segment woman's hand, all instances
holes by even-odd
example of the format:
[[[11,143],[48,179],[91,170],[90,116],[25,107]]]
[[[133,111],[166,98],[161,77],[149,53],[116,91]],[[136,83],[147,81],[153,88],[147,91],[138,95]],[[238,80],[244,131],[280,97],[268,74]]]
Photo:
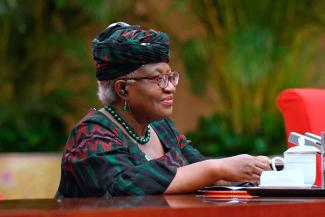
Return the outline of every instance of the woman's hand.
[[[247,181],[252,183],[256,185],[259,183],[261,173],[266,170],[270,170],[270,164],[271,160],[267,157],[263,156],[257,156],[257,157],[245,154],[227,158],[219,159],[220,163],[219,167],[221,171],[219,172],[223,179],[229,181]]]
[[[221,180],[233,182],[243,182],[247,181],[258,185],[261,173],[265,170],[270,170],[269,164],[271,160],[267,157],[261,156],[256,157],[245,154],[221,159],[211,159],[202,161],[184,166],[177,169],[177,172],[174,178],[164,193],[181,193],[192,192],[202,187],[210,185],[215,184],[215,182]]]

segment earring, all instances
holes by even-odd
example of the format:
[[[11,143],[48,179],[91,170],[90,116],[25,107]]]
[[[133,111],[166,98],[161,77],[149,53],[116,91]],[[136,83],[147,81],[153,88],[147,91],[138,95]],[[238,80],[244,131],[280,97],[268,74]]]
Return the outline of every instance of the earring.
[[[127,101],[125,100],[123,108],[123,112],[127,112],[128,110],[127,105]]]

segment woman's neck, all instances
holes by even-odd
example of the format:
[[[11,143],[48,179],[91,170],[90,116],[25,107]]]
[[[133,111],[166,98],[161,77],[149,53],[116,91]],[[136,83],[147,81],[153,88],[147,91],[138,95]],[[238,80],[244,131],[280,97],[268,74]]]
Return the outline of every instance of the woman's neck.
[[[143,120],[145,119],[137,117],[132,111],[123,111],[123,106],[121,105],[111,105],[111,106],[115,111],[126,123],[136,134],[142,137],[145,136],[147,128],[149,124],[150,123]]]

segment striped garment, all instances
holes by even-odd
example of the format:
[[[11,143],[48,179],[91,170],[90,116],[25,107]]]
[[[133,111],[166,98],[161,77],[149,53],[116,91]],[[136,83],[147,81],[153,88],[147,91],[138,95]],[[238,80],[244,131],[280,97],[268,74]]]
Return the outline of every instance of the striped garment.
[[[141,151],[136,143],[131,139],[113,122],[105,115],[99,111],[91,110],[72,130],[66,145],[62,160],[61,169],[61,179],[57,194],[57,198],[64,197],[104,197],[128,195],[162,194],[170,184],[176,173],[177,168],[206,159],[198,151],[191,146],[185,136],[176,131],[174,123],[168,118],[150,124],[158,136],[164,147],[165,155],[157,159],[147,160],[145,154]]]

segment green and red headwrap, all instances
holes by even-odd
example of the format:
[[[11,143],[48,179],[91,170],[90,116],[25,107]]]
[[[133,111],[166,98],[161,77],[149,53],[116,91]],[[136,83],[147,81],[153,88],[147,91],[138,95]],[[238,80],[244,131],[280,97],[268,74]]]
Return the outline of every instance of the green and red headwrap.
[[[168,35],[162,32],[158,32],[154,30],[143,30],[138,26],[132,26],[123,22],[120,22],[109,25],[108,28],[92,41],[93,49],[93,57],[96,62],[96,74],[97,80],[111,80],[130,73],[144,64],[162,62],[169,62],[169,42]]]

